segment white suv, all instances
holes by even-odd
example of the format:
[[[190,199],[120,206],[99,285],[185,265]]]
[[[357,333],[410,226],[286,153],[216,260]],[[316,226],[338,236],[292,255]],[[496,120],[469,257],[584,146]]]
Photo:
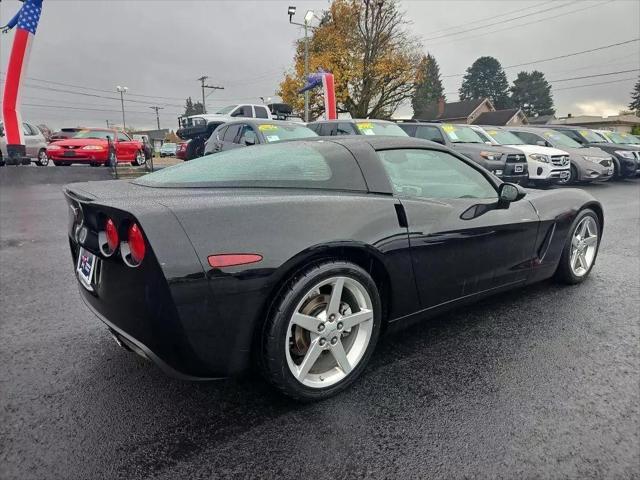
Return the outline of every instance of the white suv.
[[[562,181],[566,181],[570,175],[570,156],[568,152],[554,148],[536,145],[527,145],[518,137],[502,127],[492,126],[470,126],[486,141],[495,145],[502,145],[521,150],[526,156],[528,165],[529,177],[530,182],[539,185],[546,185],[558,183]]]

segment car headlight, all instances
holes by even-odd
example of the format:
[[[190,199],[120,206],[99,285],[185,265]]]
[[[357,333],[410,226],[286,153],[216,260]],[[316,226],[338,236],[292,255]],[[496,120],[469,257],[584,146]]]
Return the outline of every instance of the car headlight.
[[[529,156],[532,160],[541,162],[548,163],[550,162],[550,160],[549,156],[543,154],[539,154],[533,153],[534,154],[530,154]]]
[[[87,150],[100,151],[105,149],[105,147],[104,146],[94,145],[87,145],[83,147],[82,146],[82,150]]]
[[[631,151],[614,151],[615,155],[628,159],[635,159],[634,153]]]
[[[583,156],[584,159],[591,162],[595,163],[599,163],[600,161],[605,160],[605,158],[600,157],[588,156]],[[606,159],[607,161],[608,159],[608,158]]]
[[[502,157],[502,153],[490,152],[486,151],[482,151],[481,153],[480,151],[480,156],[488,160],[498,160]]]
[[[52,144],[47,147],[47,150],[60,150],[63,148],[60,146]]]

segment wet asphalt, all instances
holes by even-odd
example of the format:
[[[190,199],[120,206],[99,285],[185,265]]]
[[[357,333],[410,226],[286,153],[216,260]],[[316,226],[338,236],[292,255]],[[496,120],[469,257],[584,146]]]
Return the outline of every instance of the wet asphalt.
[[[106,177],[106,169],[7,167],[0,170],[0,479],[196,478],[445,478],[640,478],[640,179],[583,187],[604,203],[606,219],[603,241],[595,269],[583,285],[567,287],[548,282],[504,294],[383,338],[364,376],[350,390],[328,401],[310,405],[299,405],[276,394],[257,376],[211,383],[190,383],[169,378],[153,365],[118,347],[101,323],[84,307],[77,292],[65,231],[67,210],[60,189],[65,180]]]

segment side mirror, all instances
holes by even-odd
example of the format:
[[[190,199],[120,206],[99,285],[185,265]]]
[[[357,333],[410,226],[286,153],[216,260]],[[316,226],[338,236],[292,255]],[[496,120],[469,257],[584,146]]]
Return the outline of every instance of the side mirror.
[[[500,185],[498,193],[499,199],[499,203],[506,207],[512,202],[518,201],[525,197],[526,191],[520,186],[516,184],[510,183],[505,182]]]
[[[493,145],[492,142],[487,140],[488,141],[483,142],[488,145]]]
[[[247,146],[251,146],[255,145],[255,138],[253,137],[245,137],[245,145]]]
[[[536,143],[536,145],[545,147],[546,146],[546,142],[543,140],[538,140]]]

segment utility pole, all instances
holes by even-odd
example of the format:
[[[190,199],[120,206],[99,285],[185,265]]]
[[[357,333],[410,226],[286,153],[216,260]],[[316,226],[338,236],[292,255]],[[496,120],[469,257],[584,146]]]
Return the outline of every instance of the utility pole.
[[[122,113],[123,127],[123,131],[126,131],[125,111],[124,102],[124,93],[128,92],[128,87],[116,86],[116,91],[120,93],[121,99]]]
[[[156,112],[157,125],[157,129],[160,130],[160,126],[159,111],[160,109],[164,109],[164,107],[152,106],[153,107],[148,107]]]
[[[206,113],[206,104],[205,89],[220,90],[224,89],[224,87],[218,86],[214,86],[205,84],[205,81],[210,77],[206,76],[203,76],[197,79],[197,80],[201,82],[202,93],[202,97],[203,113]]]

